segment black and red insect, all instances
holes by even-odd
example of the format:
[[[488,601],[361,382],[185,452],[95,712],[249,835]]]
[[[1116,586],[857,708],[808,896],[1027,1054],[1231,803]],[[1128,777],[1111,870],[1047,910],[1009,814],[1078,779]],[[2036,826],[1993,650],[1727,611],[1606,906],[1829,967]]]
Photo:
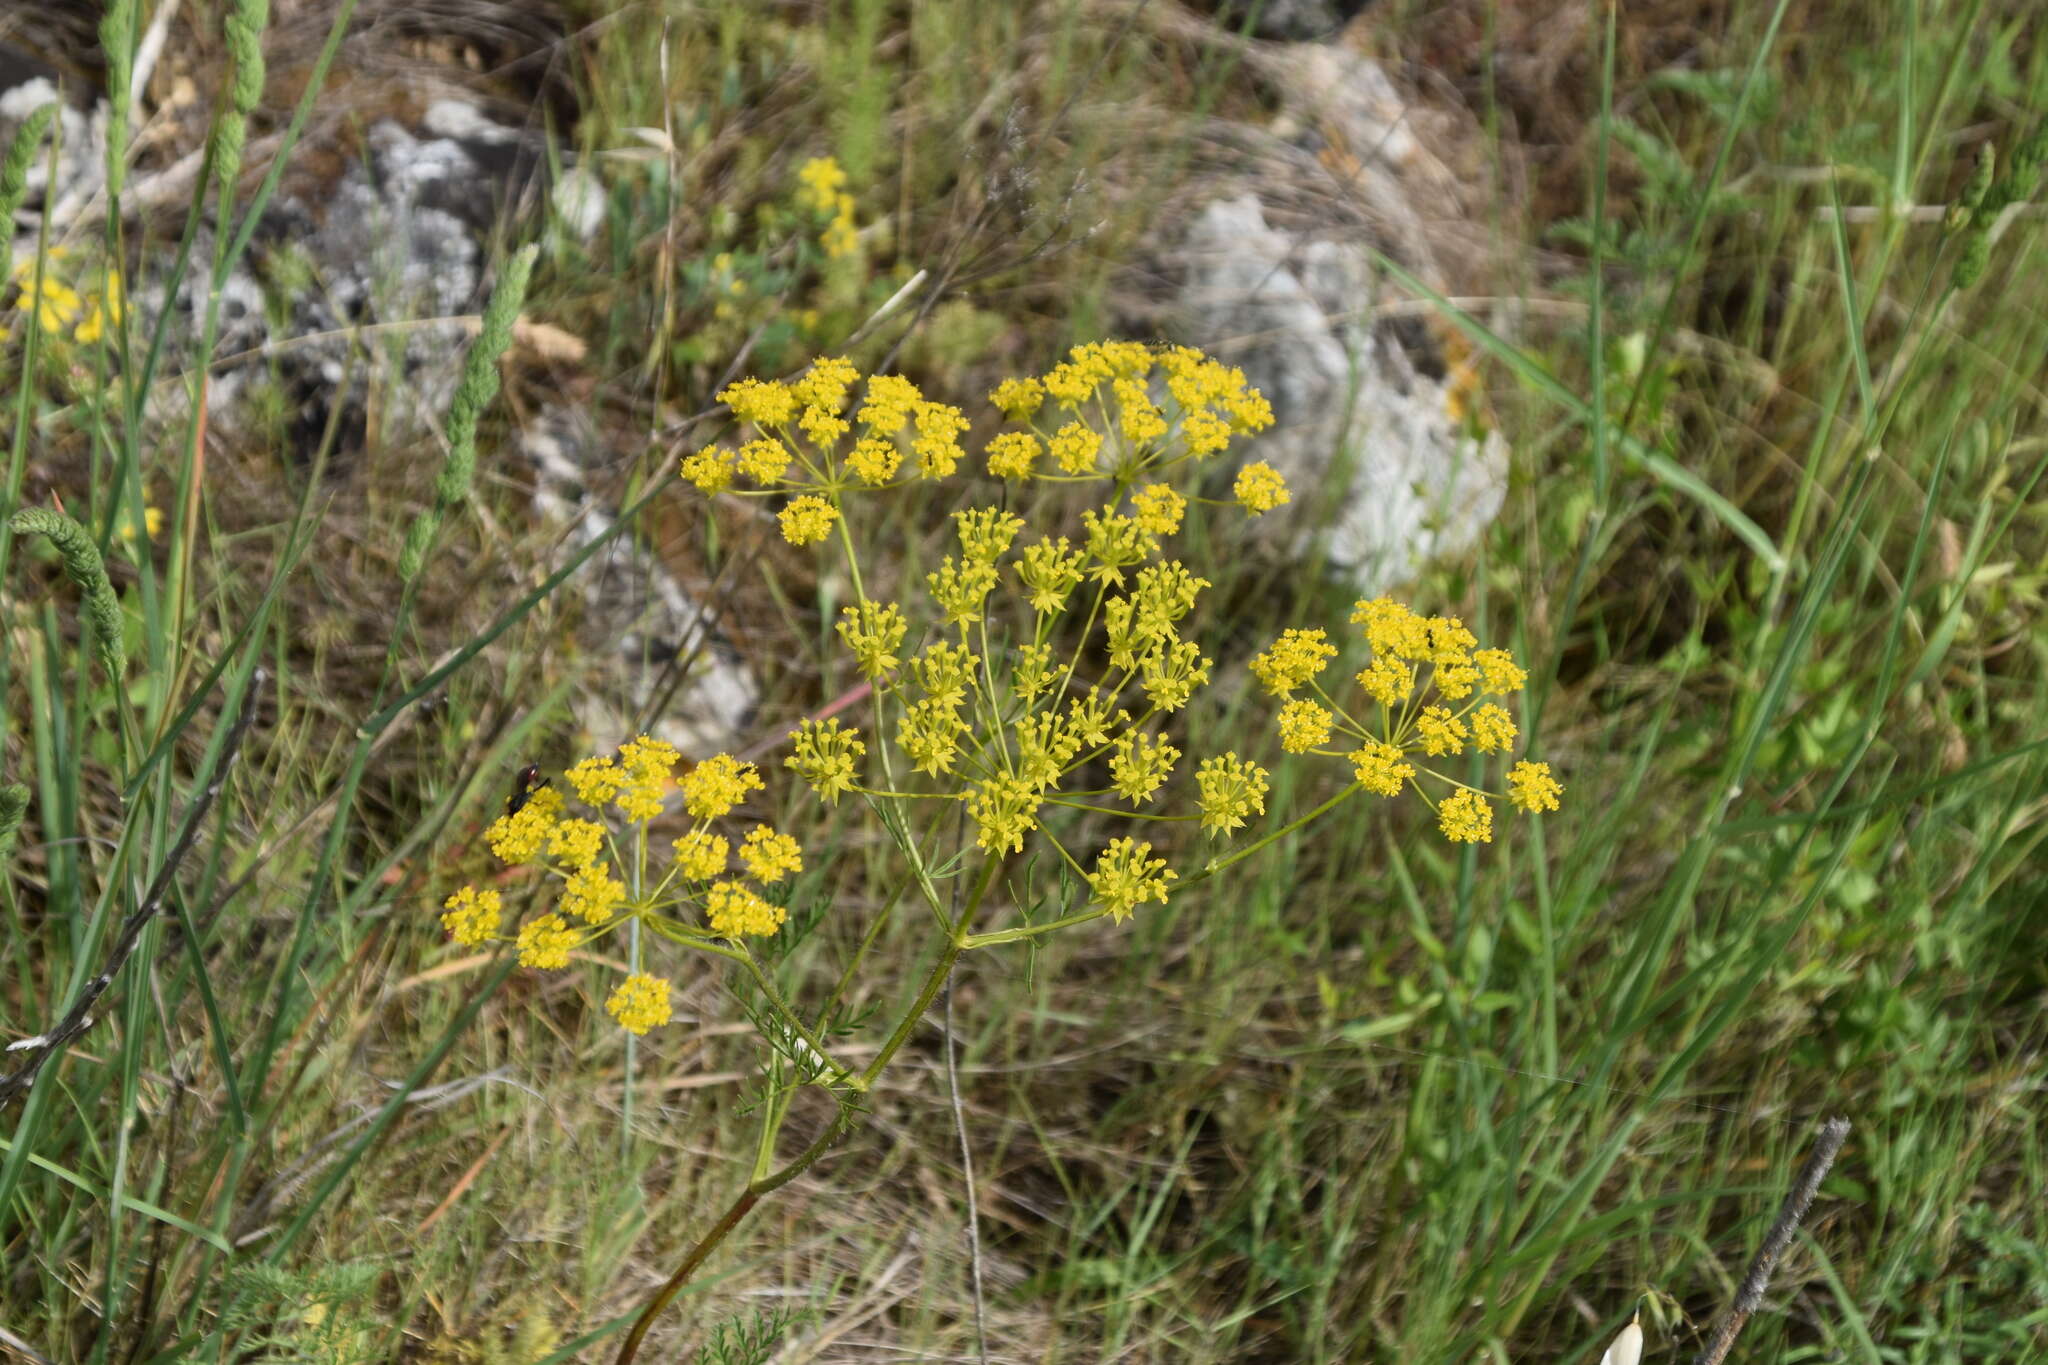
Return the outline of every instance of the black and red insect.
[[[507,818],[517,815],[527,804],[537,791],[551,784],[542,777],[539,764],[528,764],[515,775],[513,790],[506,802],[505,813]]]

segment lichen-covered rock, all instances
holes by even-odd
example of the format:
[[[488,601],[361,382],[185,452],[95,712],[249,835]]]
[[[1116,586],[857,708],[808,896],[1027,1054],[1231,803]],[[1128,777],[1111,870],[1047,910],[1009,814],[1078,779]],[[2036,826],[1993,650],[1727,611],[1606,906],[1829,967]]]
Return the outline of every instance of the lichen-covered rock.
[[[1257,442],[1257,456],[1276,465],[1298,491],[1294,505],[1267,521],[1300,538],[1323,532],[1329,565],[1368,592],[1411,578],[1430,557],[1469,549],[1497,513],[1504,496],[1506,443],[1476,420],[1481,398],[1462,338],[1375,267],[1375,249],[1447,295],[1491,292],[1490,258],[1472,222],[1476,187],[1466,157],[1477,153],[1477,129],[1459,124],[1455,111],[1416,107],[1369,56],[1339,43],[1233,43],[1251,67],[1282,97],[1282,112],[1270,125],[1210,128],[1201,172],[1175,196],[1154,241],[1155,273],[1172,282],[1163,308],[1152,308],[1174,335],[1239,365],[1275,406],[1276,425]]]
[[[1270,227],[1257,199],[1249,194],[1208,204],[1189,226],[1183,248],[1182,327],[1192,341],[1219,349],[1266,393],[1276,412],[1275,428],[1260,438],[1257,451],[1302,491],[1336,485],[1326,541],[1330,563],[1369,593],[1412,576],[1429,557],[1471,546],[1501,506],[1506,448],[1496,433],[1477,438],[1466,428],[1473,380],[1469,369],[1446,355],[1446,343],[1413,318],[1376,318],[1378,295],[1370,258],[1358,246],[1339,240],[1305,240]]]
[[[602,748],[645,730],[690,755],[732,749],[757,706],[759,686],[707,612],[653,553],[622,534],[597,551],[572,580],[582,607],[578,636],[592,651],[610,651],[616,663],[604,686],[580,690],[573,703],[581,729]],[[593,500],[606,449],[585,411],[558,406],[547,411],[521,435],[520,450],[533,467],[536,509],[547,522],[566,528],[564,556],[599,539],[615,525],[615,510]]]

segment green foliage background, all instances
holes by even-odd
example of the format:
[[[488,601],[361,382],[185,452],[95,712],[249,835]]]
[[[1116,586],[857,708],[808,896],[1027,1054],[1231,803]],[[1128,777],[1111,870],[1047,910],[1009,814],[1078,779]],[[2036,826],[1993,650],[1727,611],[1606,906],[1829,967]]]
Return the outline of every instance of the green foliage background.
[[[1376,6],[1368,41],[1458,89],[1492,136],[1495,173],[1539,168],[1492,222],[1506,279],[1534,301],[1512,339],[1437,301],[1471,340],[1515,467],[1506,511],[1477,554],[1435,566],[1410,594],[1530,658],[1543,752],[1571,788],[1565,811],[1463,852],[1378,809],[1271,853],[1252,877],[1090,938],[972,963],[949,1014],[978,1183],[991,1346],[1032,1360],[1592,1360],[1640,1302],[1656,1360],[1687,1354],[1726,1299],[1820,1116],[1849,1116],[1851,1142],[1740,1349],[1748,1358],[1898,1364],[2024,1358],[2048,1346],[2042,1111],[2044,890],[2048,279],[2028,146],[2048,121],[2048,45],[2026,0],[1889,0],[1861,5],[1544,6],[1575,42],[1534,77],[1527,14],[1489,4]],[[76,450],[66,507],[116,565],[128,674],[107,677],[53,552],[3,530],[5,776],[31,789],[0,891],[0,1028],[10,1043],[55,1021],[164,864],[246,698],[265,721],[91,1031],[0,1127],[0,1348],[63,1360],[597,1360],[744,1174],[750,1104],[741,1005],[716,987],[630,1055],[602,1013],[598,975],[533,977],[449,950],[433,915],[520,762],[573,756],[567,700],[603,664],[569,648],[557,547],[521,527],[524,490],[487,476],[437,498],[440,464],[374,446],[340,483],[255,447],[143,444],[143,333],[118,339],[126,364],[73,383],[28,327],[3,392],[11,514],[38,450]],[[845,348],[865,370],[889,358],[956,401],[1109,327],[1120,268],[1210,116],[1257,117],[1274,102],[1230,42],[1191,42],[1170,5],[719,2],[592,11],[572,48],[580,152],[656,148],[608,167],[608,221],[588,249],[545,225],[524,311],[587,340],[587,391],[639,442],[622,533],[689,550],[722,605],[744,650],[775,661],[762,734],[820,702],[834,592],[736,520],[681,523],[660,428],[702,408],[736,354],[766,374]],[[876,1121],[732,1240],[658,1336],[658,1359],[974,1358],[960,1156],[929,1030],[924,1061],[877,1097]],[[1344,619],[1351,594],[1197,527],[1218,598],[1295,623]],[[862,250],[832,260],[787,199],[795,165],[829,153],[859,190]],[[908,501],[877,535],[928,557],[944,509]],[[950,283],[944,301],[859,330],[919,269]],[[1272,808],[1302,811],[1327,792],[1279,764]],[[1225,700],[1200,723],[1220,733],[1264,725],[1264,707]],[[159,541],[117,534],[152,499],[168,513]],[[400,530],[435,508],[416,579]],[[478,464],[503,437],[504,403],[484,416]],[[556,379],[510,372],[511,408]],[[187,0],[198,28],[224,29],[223,6]]]

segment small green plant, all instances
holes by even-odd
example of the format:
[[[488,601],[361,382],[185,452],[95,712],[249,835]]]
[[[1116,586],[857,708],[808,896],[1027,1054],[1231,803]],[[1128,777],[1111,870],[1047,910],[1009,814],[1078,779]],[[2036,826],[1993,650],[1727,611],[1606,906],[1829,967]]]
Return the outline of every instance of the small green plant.
[[[1521,690],[1526,675],[1507,650],[1485,648],[1456,617],[1424,617],[1387,598],[1359,602],[1352,617],[1372,655],[1346,702],[1320,683],[1340,651],[1323,628],[1287,629],[1249,668],[1280,705],[1276,723],[1282,752],[1347,763],[1352,782],[1308,813],[1266,829],[1269,770],[1229,748],[1185,765],[1175,722],[1215,667],[1186,627],[1208,582],[1163,549],[1183,526],[1196,467],[1271,422],[1270,406],[1242,375],[1193,350],[1121,342],[1084,345],[1044,377],[1005,380],[989,397],[1010,423],[985,443],[984,463],[1005,497],[953,513],[958,546],[912,591],[885,592],[878,560],[860,555],[852,524],[865,500],[954,476],[966,460],[967,417],[898,376],[870,375],[858,407],[850,402],[860,374],[846,360],[822,359],[794,384],[742,379],[719,394],[752,438],[690,454],[680,472],[702,494],[778,501],[780,534],[792,546],[832,545],[858,600],[843,609],[836,633],[868,691],[861,724],[816,716],[792,730],[785,764],[828,808],[849,797],[864,804],[897,854],[897,884],[831,993],[800,1002],[778,980],[792,946],[832,911],[789,897],[807,854],[790,834],[756,823],[734,845],[722,829],[767,779],[753,764],[718,753],[674,777],[681,755],[647,736],[569,767],[566,788],[525,791],[487,833],[496,857],[560,882],[556,903],[507,933],[501,892],[464,885],[446,900],[443,924],[459,943],[511,942],[526,967],[565,968],[576,950],[608,935],[628,938],[631,967],[606,1006],[635,1035],[670,1020],[670,983],[641,964],[641,933],[730,962],[756,992],[751,1015],[770,1054],[753,1181],[647,1308],[619,1359],[631,1360],[648,1322],[754,1203],[810,1167],[847,1128],[965,954],[1129,916],[1226,870],[1364,792],[1388,799],[1411,789],[1433,804],[1444,836],[1468,844],[1492,838],[1490,794],[1428,766],[1436,758],[1510,750],[1519,731],[1500,701]],[[921,988],[862,1066],[838,1047],[844,997],[887,914],[907,898],[930,914],[936,953]],[[1027,519],[1006,509],[1030,485],[1108,492],[1068,534],[1027,535]],[[774,1147],[795,1090],[811,1085],[830,1094],[836,1117],[797,1158],[777,1166]],[[1265,462],[1238,471],[1234,503],[1256,517],[1288,501],[1285,480]],[[1545,764],[1521,761],[1507,777],[1507,798],[1527,811],[1555,810],[1560,789]],[[1051,853],[1061,888],[1048,894],[1028,860],[1011,879],[998,875],[1028,849]],[[655,839],[673,786],[688,822],[678,835]],[[1247,844],[1204,853],[1195,837]]]

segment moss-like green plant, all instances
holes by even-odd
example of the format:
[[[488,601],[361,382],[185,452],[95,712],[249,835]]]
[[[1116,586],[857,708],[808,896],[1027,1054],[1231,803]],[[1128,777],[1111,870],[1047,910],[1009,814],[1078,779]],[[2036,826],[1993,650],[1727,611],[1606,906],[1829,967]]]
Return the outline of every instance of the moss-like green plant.
[[[83,591],[85,624],[109,679],[118,680],[125,674],[125,651],[122,638],[120,608],[99,552],[86,528],[67,516],[49,509],[23,508],[10,519],[10,527],[17,535],[40,535],[48,539],[60,555],[67,574]]]
[[[467,498],[474,479],[476,425],[482,413],[496,396],[499,386],[497,363],[509,345],[537,253],[537,247],[529,244],[505,261],[482,318],[480,334],[466,354],[446,425],[449,450],[437,483],[433,505],[420,513],[410,528],[400,559],[400,579],[410,583],[422,568],[432,541],[447,513]]]
[[[57,111],[56,102],[50,102],[38,107],[23,120],[0,160],[0,224],[9,225],[25,194],[28,168],[41,142],[48,132]],[[0,233],[0,284],[4,284],[12,267],[12,231],[10,227]]]

